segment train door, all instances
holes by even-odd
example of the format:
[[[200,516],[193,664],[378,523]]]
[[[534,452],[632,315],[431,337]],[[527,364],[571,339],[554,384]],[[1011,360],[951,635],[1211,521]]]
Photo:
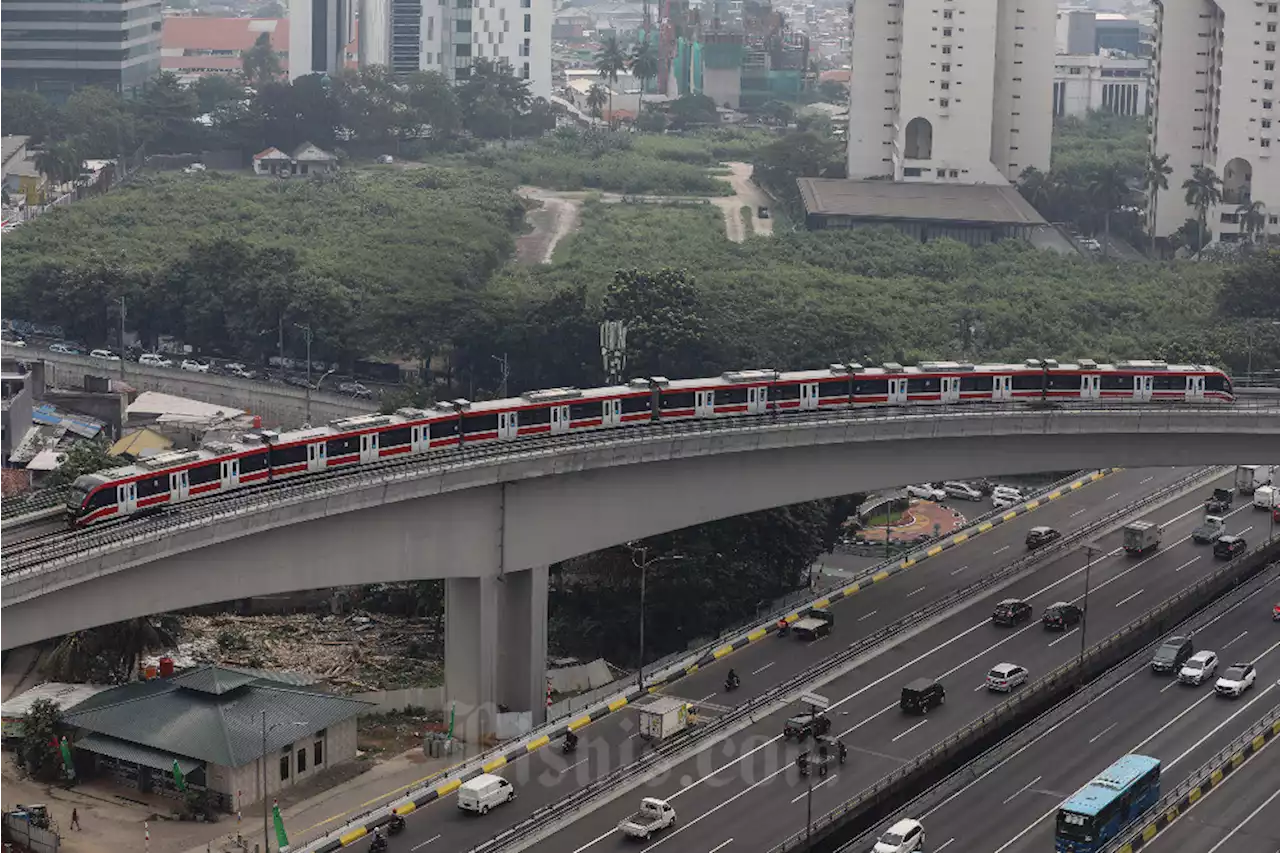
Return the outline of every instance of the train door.
[[[557,434],[567,432],[569,428],[569,405],[555,405],[550,407],[550,430],[552,434]],[[608,401],[604,404],[607,405]]]
[[[1134,378],[1134,394],[1133,399],[1137,401],[1151,401],[1153,394],[1153,377],[1149,375],[1136,375]]]
[[[695,391],[695,416],[700,417],[709,417],[714,415],[715,397],[715,390]]]
[[[800,389],[800,410],[810,410],[817,409],[819,402],[818,383],[801,383],[799,387]]]
[[[888,381],[888,401],[890,404],[907,403],[907,388],[908,380],[905,378],[890,378]]]
[[[944,403],[951,403],[958,402],[960,398],[960,377],[941,377],[941,401]]]
[[[748,412],[754,414],[763,413],[768,410],[768,387],[748,388]]]
[[[119,514],[126,515],[136,512],[137,508],[137,484],[136,482],[123,485],[117,487],[117,502]]]
[[[411,429],[411,447],[410,452],[415,453],[424,452],[429,446],[429,428],[421,426],[413,426]]]
[[[1186,379],[1186,389],[1185,393],[1187,401],[1203,401],[1205,388],[1205,376],[1188,376]]]
[[[1006,401],[1012,399],[1012,377],[1007,375],[995,375],[993,378],[993,394],[992,399],[998,401]]]
[[[360,459],[361,463],[365,463],[376,461],[379,457],[379,434],[375,432],[360,435]]]
[[[170,502],[177,502],[186,500],[189,496],[189,475],[187,469],[177,472],[170,473]]]
[[[224,489],[236,488],[239,484],[239,459],[220,462],[220,473],[221,487]]]
[[[308,472],[320,471],[326,469],[327,457],[327,446],[325,441],[321,441],[307,445],[307,458]]]
[[[503,440],[516,438],[518,431],[518,412],[501,412],[498,416],[498,439]]]
[[[616,426],[621,423],[622,413],[622,401],[618,399],[605,399],[602,404],[602,427],[609,427]]]
[[[1100,375],[1086,373],[1082,375],[1081,394],[1081,398],[1085,400],[1097,400],[1101,398],[1100,381]]]

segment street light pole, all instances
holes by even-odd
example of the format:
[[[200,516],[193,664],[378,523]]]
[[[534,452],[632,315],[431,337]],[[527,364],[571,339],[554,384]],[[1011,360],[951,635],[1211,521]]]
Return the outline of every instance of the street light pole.
[[[270,842],[269,825],[266,801],[267,795],[267,739],[266,710],[262,710],[262,754],[261,758],[262,772],[262,795],[261,800],[263,815],[264,841],[264,853],[270,853]]]
[[[303,330],[306,347],[306,386],[305,409],[305,421],[309,426],[311,423],[312,384],[311,379],[312,372],[311,359],[312,329],[309,323],[305,324],[295,324],[296,327]]]
[[[806,776],[807,782],[807,807],[806,830],[805,836],[806,840],[806,851],[812,851],[811,833],[812,827],[812,794],[813,790],[812,771],[811,769],[809,775]]]
[[[1081,618],[1081,635],[1080,652],[1079,657],[1082,662],[1086,646],[1088,600],[1090,585],[1091,569],[1093,561],[1093,555],[1095,551],[1095,547],[1091,544],[1085,547],[1087,558],[1084,597]]]
[[[125,338],[126,301],[123,295],[119,299],[120,307],[119,318],[120,322],[119,331],[120,331],[119,340],[120,372],[122,382],[125,377]]]

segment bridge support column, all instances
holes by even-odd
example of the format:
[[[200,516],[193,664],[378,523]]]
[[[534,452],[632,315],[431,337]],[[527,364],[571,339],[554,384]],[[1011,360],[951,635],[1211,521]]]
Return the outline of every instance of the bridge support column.
[[[547,578],[549,569],[544,566],[497,576],[446,579],[445,595],[445,666],[446,700],[450,707],[456,706],[455,735],[477,744],[496,732],[496,716],[499,703],[514,712],[531,712],[535,725],[545,720]]]

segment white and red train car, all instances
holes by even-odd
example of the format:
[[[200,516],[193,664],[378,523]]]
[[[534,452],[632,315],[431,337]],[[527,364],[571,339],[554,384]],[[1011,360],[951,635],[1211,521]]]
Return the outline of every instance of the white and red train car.
[[[838,407],[849,408],[1055,401],[1230,403],[1235,400],[1230,378],[1217,367],[1169,364],[1161,361],[1124,361],[1104,365],[1084,358],[1074,365],[1030,358],[1022,364],[972,364],[957,362],[924,362],[917,366],[841,364],[810,371],[739,370],[704,379],[670,380],[660,377],[633,380],[626,385],[589,389],[561,388],[528,392],[519,397],[481,402],[458,400],[439,403],[430,409],[403,408],[389,415],[376,414],[337,419],[322,427],[285,432],[263,431],[243,435],[237,443],[209,443],[197,450],[171,452],[143,460],[133,465],[78,477],[68,496],[68,511],[77,527],[151,510],[208,494],[403,455],[421,455],[479,443],[515,440],[664,421],[760,415]]]

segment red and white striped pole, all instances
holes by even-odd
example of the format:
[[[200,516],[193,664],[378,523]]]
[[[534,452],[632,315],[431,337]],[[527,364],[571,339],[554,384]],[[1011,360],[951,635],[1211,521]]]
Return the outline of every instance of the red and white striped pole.
[[[149,851],[149,843],[150,839],[149,826],[149,822],[144,821],[144,837],[145,847],[146,851]]]
[[[549,709],[553,704],[552,699],[552,683],[550,679],[547,679],[546,694],[546,705]]]

